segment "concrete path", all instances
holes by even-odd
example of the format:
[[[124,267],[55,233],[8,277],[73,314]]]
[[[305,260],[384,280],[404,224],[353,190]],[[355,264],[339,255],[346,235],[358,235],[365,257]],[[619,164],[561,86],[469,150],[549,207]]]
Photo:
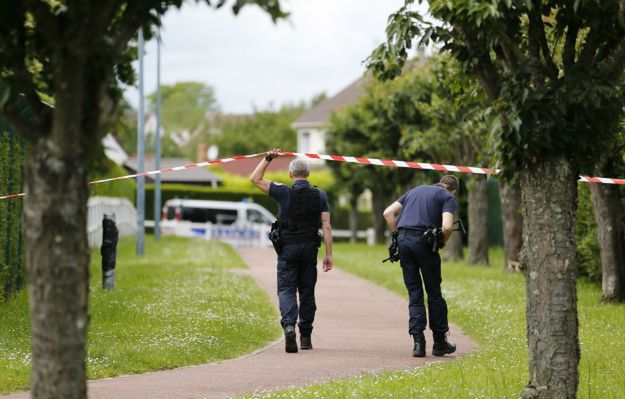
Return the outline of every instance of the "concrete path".
[[[88,384],[89,398],[147,398],[223,398],[321,382],[331,379],[355,377],[362,374],[394,369],[405,369],[440,360],[449,361],[473,351],[475,344],[456,327],[451,325],[451,338],[459,347],[455,354],[439,358],[431,356],[432,335],[425,335],[428,341],[427,358],[411,358],[412,341],[407,332],[407,300],[378,286],[337,269],[324,274],[320,269],[317,287],[317,313],[313,338],[313,350],[290,354],[285,354],[283,339],[253,354],[220,363],[186,367],[164,371],[92,381]],[[277,305],[275,254],[269,249],[242,249],[238,251],[250,268],[249,273],[266,290]],[[28,397],[23,393],[10,396],[10,398]],[[378,267],[398,267],[394,265],[381,265]]]

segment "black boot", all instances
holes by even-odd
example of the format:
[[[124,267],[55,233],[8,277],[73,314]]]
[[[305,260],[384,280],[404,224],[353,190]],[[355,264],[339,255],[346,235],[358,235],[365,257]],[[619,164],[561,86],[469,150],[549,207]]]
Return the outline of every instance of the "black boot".
[[[313,349],[311,338],[310,334],[305,335],[300,333],[300,346],[302,350],[308,350]]]
[[[296,340],[296,336],[295,327],[292,325],[288,325],[284,327],[285,341],[285,351],[288,353],[298,353],[298,348]]]
[[[425,354],[426,342],[425,337],[423,333],[419,333],[421,334],[417,334],[413,335],[414,345],[414,347],[412,355],[414,357],[425,357],[426,353]]]
[[[433,332],[434,339],[434,343],[432,353],[432,355],[437,356],[443,356],[446,354],[450,354],[456,352],[456,344],[447,341],[447,332]]]

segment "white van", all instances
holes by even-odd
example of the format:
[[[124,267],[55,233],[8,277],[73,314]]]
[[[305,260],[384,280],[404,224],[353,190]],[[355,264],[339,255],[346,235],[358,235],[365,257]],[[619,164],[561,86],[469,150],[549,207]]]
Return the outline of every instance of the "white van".
[[[182,199],[167,200],[164,205],[161,226],[162,235],[193,236],[199,236],[209,239],[215,239],[225,241],[237,245],[269,245],[267,234],[270,230],[271,225],[276,219],[273,214],[259,204],[248,202],[236,202]]]

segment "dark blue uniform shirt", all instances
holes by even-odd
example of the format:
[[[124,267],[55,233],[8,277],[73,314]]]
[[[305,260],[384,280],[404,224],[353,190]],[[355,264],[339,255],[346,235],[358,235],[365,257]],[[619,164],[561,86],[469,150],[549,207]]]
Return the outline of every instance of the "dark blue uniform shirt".
[[[278,218],[281,220],[286,220],[287,216],[287,211],[290,204],[290,187],[286,184],[271,182],[269,188],[268,194],[278,202],[279,208],[279,214]],[[322,189],[316,189],[319,191],[321,204],[320,205],[321,212],[330,212],[327,195]],[[283,228],[281,233],[283,238],[287,238],[296,236],[306,232],[291,232]],[[293,187],[312,187],[310,183],[306,180],[298,180],[293,183]]]
[[[398,229],[407,229],[424,230],[430,228],[438,228],[442,227],[442,213],[447,212],[454,213],[456,208],[456,200],[446,188],[439,184],[431,185],[418,186],[412,189],[397,200],[402,206],[397,225]]]

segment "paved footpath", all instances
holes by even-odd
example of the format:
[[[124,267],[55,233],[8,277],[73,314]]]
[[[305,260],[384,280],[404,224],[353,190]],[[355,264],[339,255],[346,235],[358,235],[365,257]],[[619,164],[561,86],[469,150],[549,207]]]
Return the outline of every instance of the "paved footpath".
[[[256,353],[228,361],[143,374],[104,379],[88,382],[89,398],[133,399],[182,398],[224,398],[268,391],[326,381],[331,379],[355,377],[365,373],[379,372],[384,370],[413,368],[434,361],[451,360],[468,353],[475,348],[475,344],[456,327],[452,325],[450,339],[458,345],[457,353],[440,358],[431,356],[432,337],[428,334],[427,358],[411,358],[412,341],[407,332],[407,299],[367,281],[336,269],[323,274],[319,265],[319,277],[317,285],[317,313],[313,335],[313,350],[289,354],[285,353],[282,339]],[[250,268],[249,273],[266,290],[277,305],[275,255],[271,249],[240,249],[239,253]],[[23,393],[10,396],[11,399],[28,397]],[[395,265],[389,266],[380,264],[379,267],[399,267]]]

